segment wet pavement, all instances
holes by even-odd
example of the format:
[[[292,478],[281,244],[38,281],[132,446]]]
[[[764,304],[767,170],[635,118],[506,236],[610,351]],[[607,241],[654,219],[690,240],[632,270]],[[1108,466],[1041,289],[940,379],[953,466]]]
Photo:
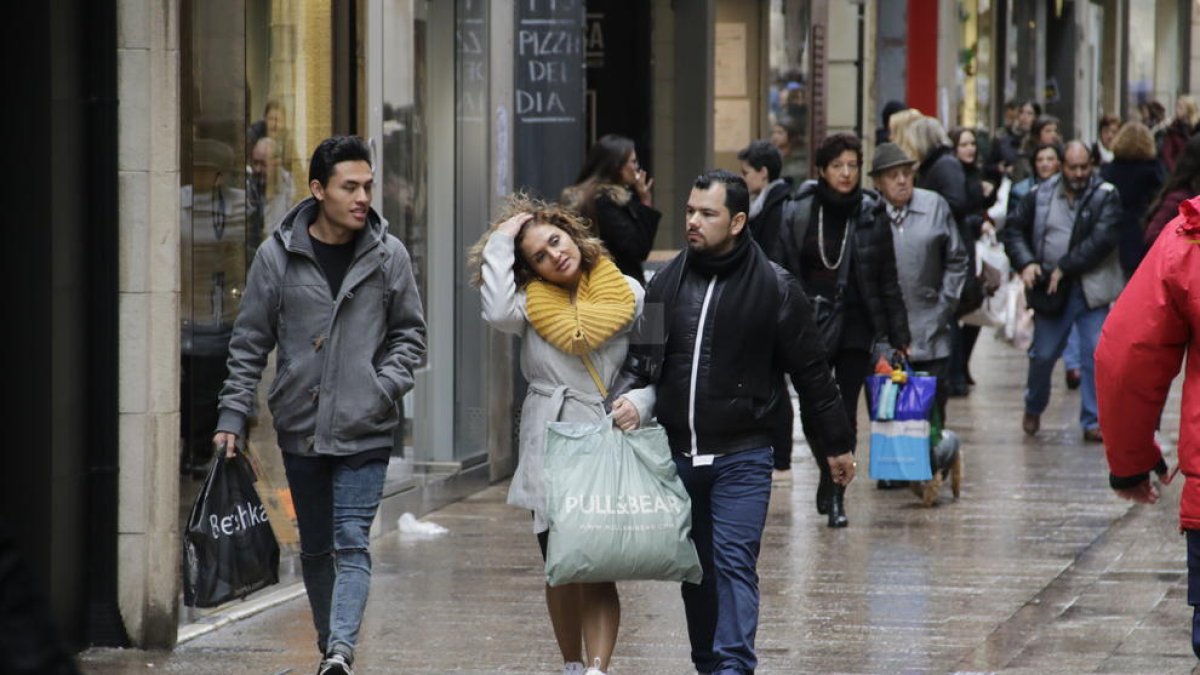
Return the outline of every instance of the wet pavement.
[[[1109,491],[1102,447],[1083,443],[1077,426],[1079,393],[1065,390],[1060,370],[1039,437],[1026,438],[1020,428],[1025,355],[983,335],[972,365],[978,384],[970,397],[951,400],[948,425],[962,436],[966,463],[962,500],[954,502],[947,487],[938,506],[926,509],[908,490],[877,490],[863,473],[846,495],[850,528],[831,531],[812,506],[817,474],[804,448],[797,448],[794,486],[775,488],[759,567],[763,595],[758,647],[761,673],[1200,673],[1189,640],[1191,610],[1186,604],[1185,542],[1175,527],[1179,484],[1169,487],[1158,506],[1133,508]],[[541,562],[526,513],[503,505],[506,485],[499,485],[425,517],[450,529],[448,536],[420,541],[394,533],[374,541],[375,576],[357,658],[359,673],[560,673],[561,666],[542,600]],[[299,597],[179,645],[175,651],[90,650],[79,657],[86,673],[313,673],[316,668],[315,638],[305,598]],[[679,587],[668,583],[620,583],[623,619],[612,674],[691,674]],[[1178,391],[1164,416],[1165,441],[1174,442],[1178,426]]]

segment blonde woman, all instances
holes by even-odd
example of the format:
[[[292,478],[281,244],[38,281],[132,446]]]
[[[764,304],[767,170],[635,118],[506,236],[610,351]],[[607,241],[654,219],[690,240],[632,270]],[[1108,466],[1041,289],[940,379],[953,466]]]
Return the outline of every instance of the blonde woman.
[[[966,191],[966,177],[962,164],[957,159],[949,137],[939,121],[933,118],[923,116],[907,125],[897,144],[913,159],[918,162],[915,186],[938,193],[945,199],[957,224],[961,224],[965,218],[968,205]],[[968,243],[973,247],[973,241]]]
[[[890,140],[908,153],[909,149],[906,145],[905,137],[908,127],[918,120],[926,117],[918,109],[912,108],[908,108],[892,114],[888,121],[889,135]]]
[[[518,196],[511,200],[506,212],[471,250],[470,261],[478,270],[473,282],[482,292],[483,318],[496,330],[522,337],[520,366],[529,388],[521,410],[519,463],[508,494],[508,503],[533,512],[533,526],[544,560],[548,544],[543,467],[546,425],[553,421],[594,422],[605,418],[605,400],[626,356],[631,325],[641,314],[644,292],[637,279],[622,274],[582,217],[567,208]],[[608,668],[619,629],[620,605],[615,583],[573,583],[544,589],[555,637],[564,661],[563,675],[602,675]],[[612,408],[614,423],[626,431],[637,426],[637,420],[649,420],[653,411],[652,388],[618,398]]]
[[[1139,122],[1132,122],[1123,126],[1112,142],[1114,161],[1100,168],[1101,177],[1116,187],[1121,200],[1122,214],[1119,229],[1118,251],[1122,268],[1127,278],[1131,277],[1146,252],[1141,225],[1146,216],[1151,200],[1159,193],[1166,178],[1162,166],[1157,160],[1153,135],[1149,128]]]
[[[1175,108],[1176,116],[1163,132],[1161,149],[1162,161],[1168,172],[1173,171],[1178,159],[1191,136],[1200,130],[1200,107],[1191,95],[1181,95],[1177,100]]]

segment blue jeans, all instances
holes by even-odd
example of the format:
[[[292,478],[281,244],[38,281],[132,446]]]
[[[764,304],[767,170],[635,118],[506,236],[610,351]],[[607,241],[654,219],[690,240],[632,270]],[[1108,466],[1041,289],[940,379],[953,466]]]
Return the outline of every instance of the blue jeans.
[[[369,591],[371,564],[369,549],[369,531],[378,509],[387,468],[387,461],[372,461],[354,469],[341,457],[305,457],[283,453],[284,464],[296,513],[300,538],[302,572],[322,655],[337,650],[352,659]]]
[[[1094,355],[1101,329],[1109,310],[1108,306],[1088,310],[1080,283],[1072,283],[1063,312],[1057,316],[1036,315],[1033,342],[1029,352],[1029,367],[1025,400],[1026,411],[1040,416],[1049,404],[1053,369],[1058,359],[1063,355],[1072,327],[1077,328],[1079,341],[1079,367],[1081,371],[1081,400],[1080,423],[1084,430],[1098,428],[1098,420],[1094,373]]]
[[[1064,367],[1069,370],[1079,370],[1081,367],[1081,356],[1079,332],[1077,327],[1072,326],[1064,353],[1063,354]]]
[[[692,512],[692,535],[704,572],[701,584],[682,583],[682,591],[693,662],[699,672],[725,675],[753,673],[757,664],[754,645],[759,613],[759,592],[756,566],[770,497],[773,448],[765,447],[717,457],[711,466],[694,467],[692,457],[674,456],[678,472],[690,496]]]

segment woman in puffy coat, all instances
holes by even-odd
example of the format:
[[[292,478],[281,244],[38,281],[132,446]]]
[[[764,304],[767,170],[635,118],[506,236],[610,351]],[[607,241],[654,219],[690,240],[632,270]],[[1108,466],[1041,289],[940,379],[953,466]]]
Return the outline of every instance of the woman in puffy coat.
[[[911,337],[897,275],[891,229],[876,219],[877,194],[861,187],[862,144],[854,134],[836,133],[823,140],[815,155],[819,178],[802,184],[791,201],[785,205],[779,242],[766,253],[799,279],[807,297],[831,300],[838,294],[839,273],[844,271],[846,284],[839,342],[828,355],[851,425],[857,418],[858,396],[872,367],[871,351],[877,338],[884,335],[894,348],[907,350]],[[828,516],[829,527],[845,527],[847,522],[844,510],[844,487],[835,485],[823,455],[809,444],[821,474],[815,501],[818,513]]]
[[[563,190],[562,202],[591,221],[595,232],[604,243],[621,272],[636,279],[645,286],[643,264],[652,249],[661,214],[652,208],[651,190],[653,182],[640,167],[634,142],[620,135],[608,134],[598,139],[589,152],[575,185]]]
[[[1187,355],[1178,445],[1179,470],[1185,478],[1180,505],[1180,527],[1187,537],[1188,604],[1193,606],[1192,647],[1200,657],[1200,283],[1200,244],[1200,198],[1182,203],[1179,216],[1167,225],[1112,308],[1104,324],[1095,357],[1097,399],[1104,444],[1110,470],[1110,485],[1121,497],[1143,503],[1154,503],[1160,495],[1148,476],[1153,470],[1165,484],[1172,478],[1155,435],[1172,383]]]
[[[1165,178],[1160,164],[1157,160],[1153,135],[1148,127],[1138,122],[1131,122],[1122,127],[1112,143],[1114,161],[1100,168],[1100,177],[1116,186],[1122,202],[1122,217],[1118,247],[1121,266],[1127,278],[1131,276],[1145,253],[1141,224],[1144,220],[1151,200],[1160,190]]]

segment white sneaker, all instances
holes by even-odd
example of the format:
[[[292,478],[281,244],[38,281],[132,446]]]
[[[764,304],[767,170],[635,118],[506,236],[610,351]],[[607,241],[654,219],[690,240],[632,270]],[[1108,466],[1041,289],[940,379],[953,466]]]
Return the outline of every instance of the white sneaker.
[[[600,664],[600,658],[595,658],[592,666],[587,668],[582,675],[606,675],[606,673],[600,670],[599,666]]]
[[[585,667],[582,662],[568,662],[564,664],[563,675],[583,675]]]

